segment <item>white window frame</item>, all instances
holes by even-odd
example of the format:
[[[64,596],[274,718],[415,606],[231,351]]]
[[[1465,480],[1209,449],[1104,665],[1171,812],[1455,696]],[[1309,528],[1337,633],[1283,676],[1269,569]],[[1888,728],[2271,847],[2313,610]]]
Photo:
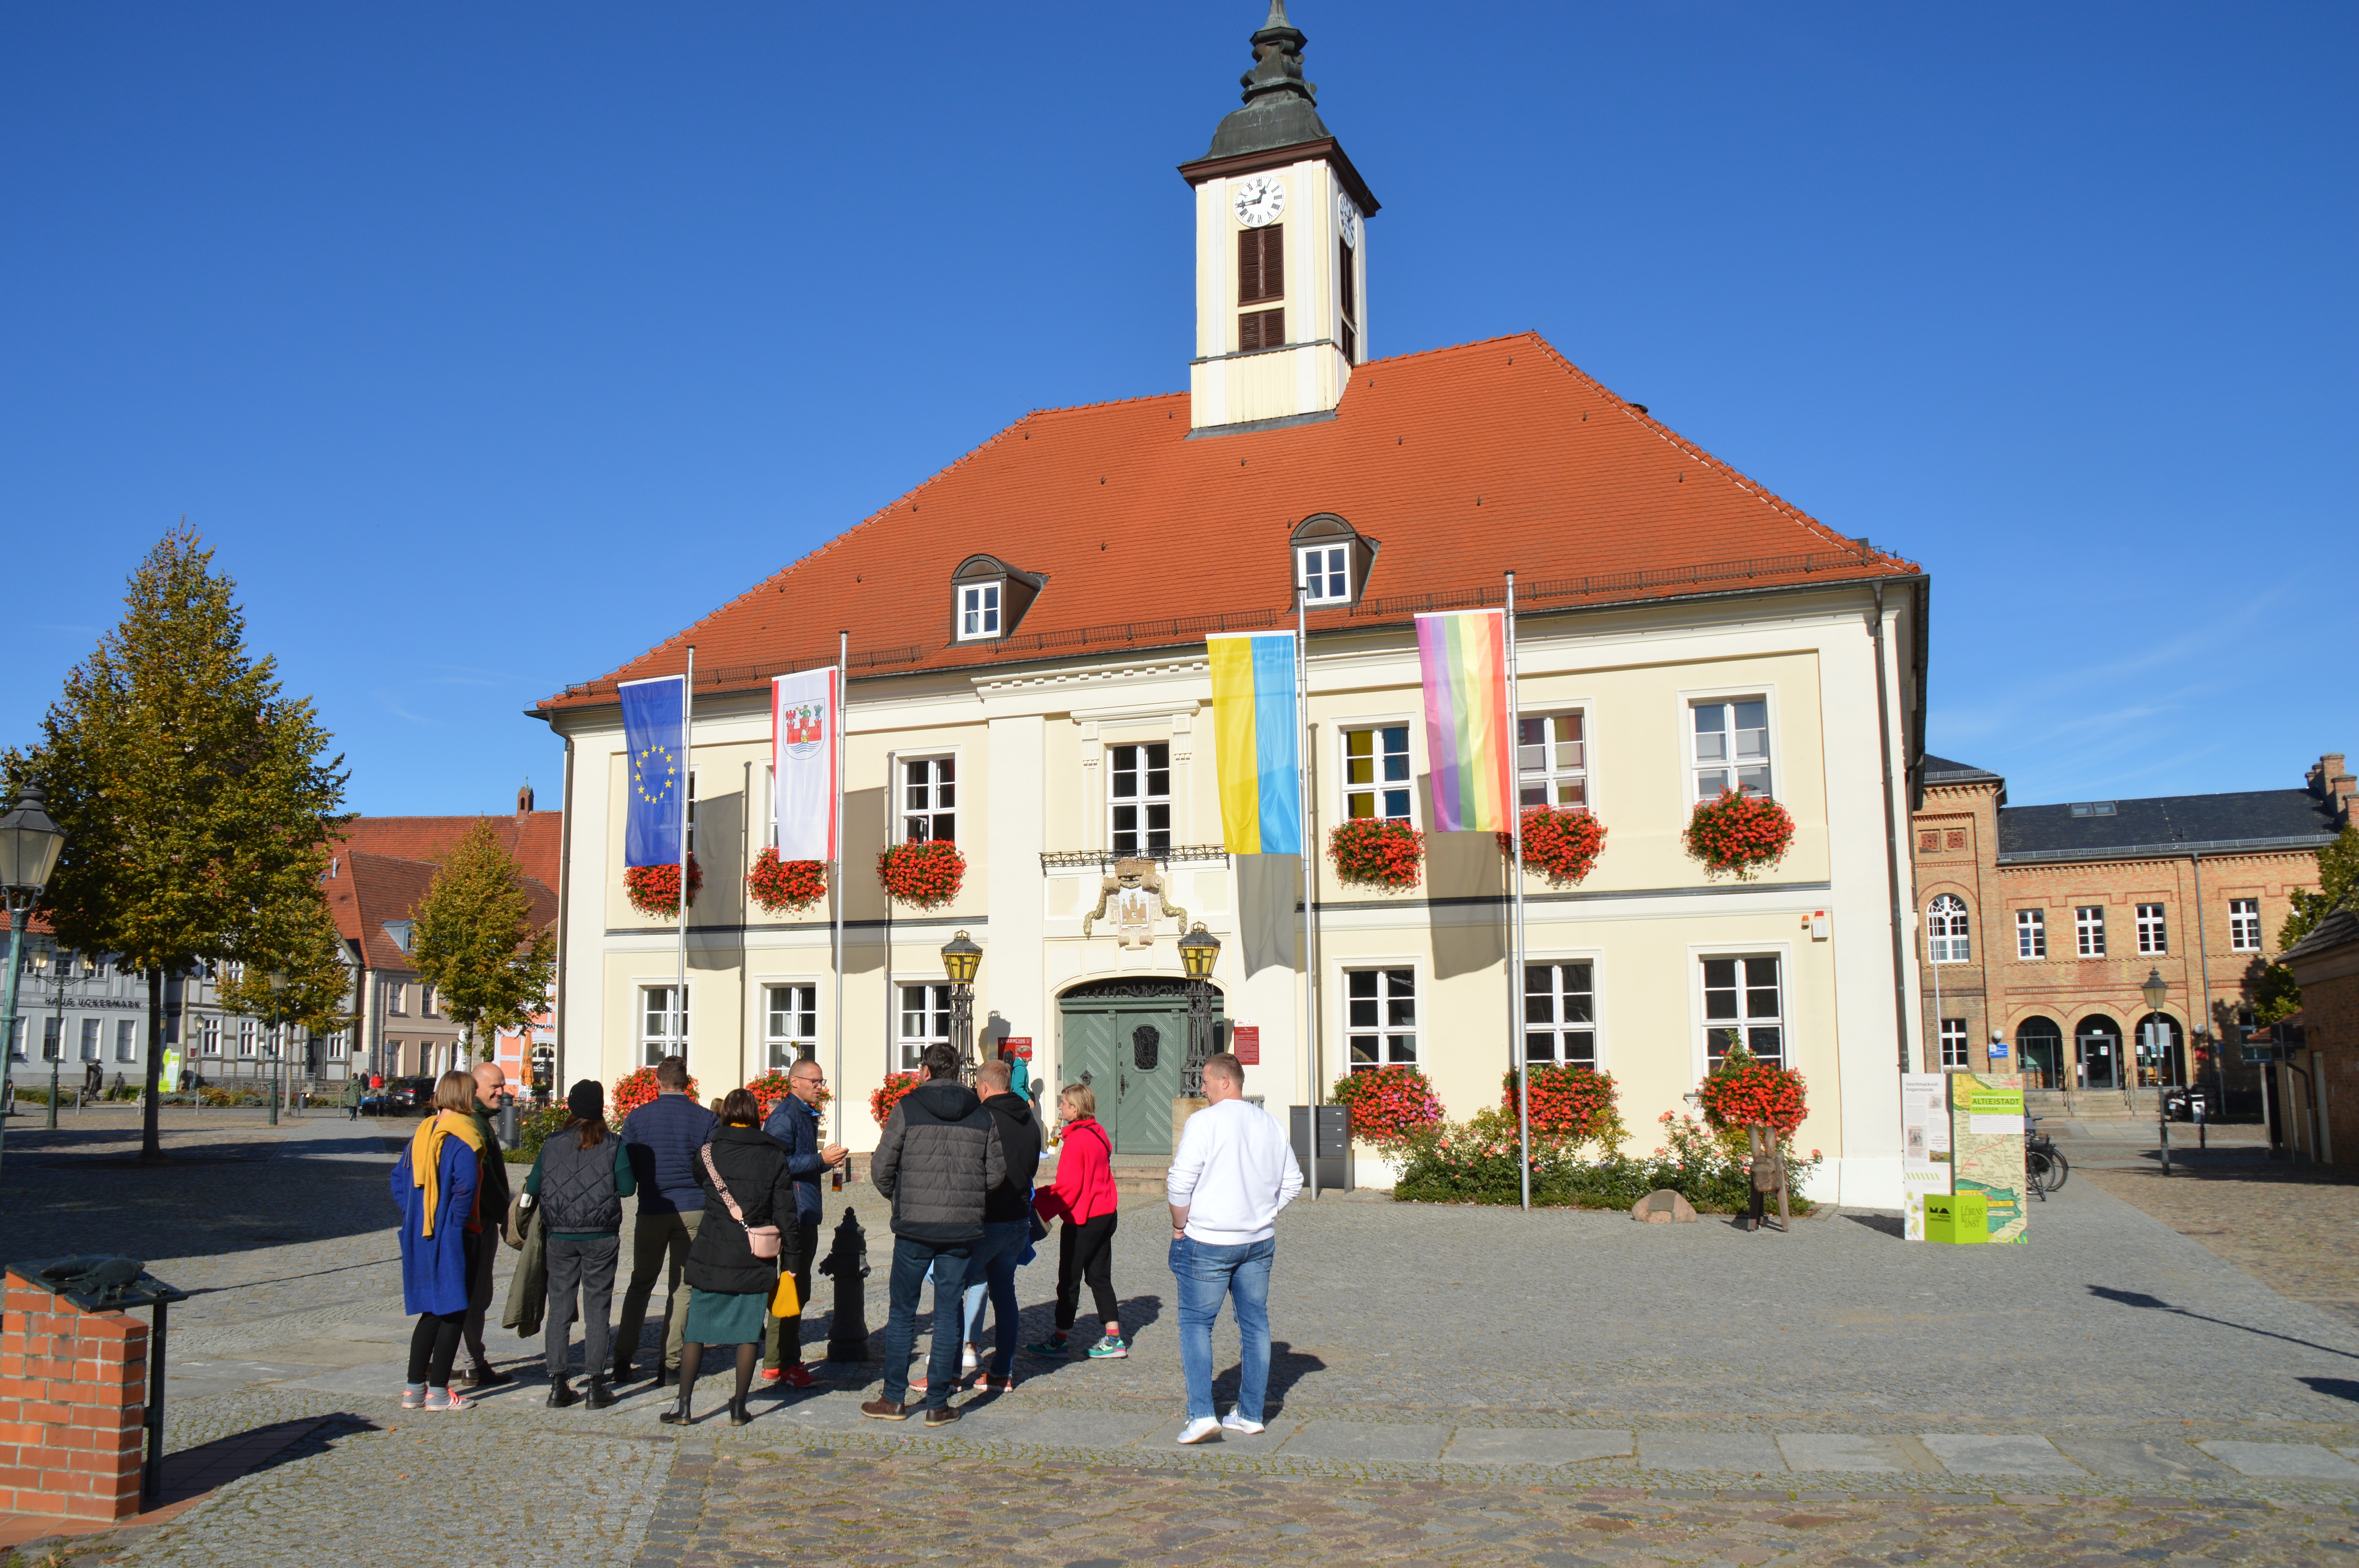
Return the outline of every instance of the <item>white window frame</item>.
[[[406,984],[400,980],[388,979],[384,982],[385,1011],[391,1016],[406,1016],[405,1002]]]
[[[2104,905],[2089,906],[2075,906],[2076,955],[2081,958],[2107,957]]]
[[[257,1059],[257,1033],[255,1021],[249,1019],[240,1019],[236,1033],[237,1047],[237,1057],[242,1060]]]
[[[1153,843],[1156,833],[1147,819],[1158,804],[1164,808],[1165,824],[1161,833],[1166,852],[1174,841],[1175,803],[1172,787],[1172,741],[1166,740],[1113,741],[1103,745],[1106,809],[1106,841],[1111,854],[1155,857]],[[1116,779],[1121,771],[1117,755],[1129,750],[1142,753],[1134,771],[1139,777],[1139,792],[1128,797],[1116,794]],[[1116,843],[1123,830],[1116,822],[1116,814],[1126,806],[1142,813],[1138,825],[1131,830],[1138,842],[1126,851]],[[1160,795],[1146,788],[1156,770],[1164,773],[1165,790]],[[1160,770],[1154,769],[1145,752],[1157,746],[1163,748],[1164,761]]]
[[[1340,721],[1335,727],[1338,762],[1334,803],[1337,822],[1359,816],[1351,809],[1351,797],[1355,794],[1371,794],[1380,808],[1385,795],[1397,792],[1406,803],[1406,816],[1396,816],[1379,808],[1375,815],[1377,819],[1403,821],[1412,827],[1421,827],[1418,784],[1420,762],[1419,723],[1408,716],[1384,716]],[[1364,732],[1380,736],[1384,730],[1398,729],[1404,735],[1405,777],[1397,781],[1378,777],[1364,788],[1351,783],[1351,736]],[[1371,761],[1379,774],[1389,752],[1372,745]]]
[[[1941,892],[1928,902],[1926,915],[1929,963],[1945,966],[1972,963],[1971,916],[1963,900],[1954,893]]]
[[[2257,898],[2231,899],[2229,910],[2232,950],[2238,952],[2259,952],[2262,948],[2262,933],[2260,902]]]
[[[919,1065],[924,1047],[933,1044],[950,1044],[951,1031],[951,985],[940,979],[919,978],[897,980],[894,1022],[897,1060],[896,1072],[913,1072]],[[912,991],[923,993],[914,1012],[909,1006]],[[913,1019],[921,1026],[919,1033],[910,1032]]]
[[[1587,705],[1552,707],[1538,714],[1518,714],[1519,726],[1551,725],[1567,718],[1578,721],[1581,739],[1571,743],[1579,749],[1581,762],[1569,767],[1561,764],[1557,749],[1565,744],[1546,729],[1537,747],[1541,755],[1541,765],[1536,768],[1527,765],[1526,753],[1535,746],[1519,732],[1516,751],[1516,784],[1519,811],[1534,804],[1595,809],[1590,785],[1593,759]],[[1542,795],[1542,803],[1529,800],[1527,792],[1536,783]],[[1560,798],[1569,784],[1580,798],[1569,801]]]
[[[1295,579],[1307,608],[1348,604],[1352,600],[1351,540],[1295,546]]]
[[[2159,903],[2134,904],[2139,956],[2169,956],[2168,915],[2166,906]]]
[[[338,1030],[325,1036],[326,1056],[329,1060],[341,1061],[346,1059],[347,1037],[345,1031]]]
[[[1690,690],[1679,693],[1679,720],[1683,763],[1684,812],[1718,795],[1702,795],[1701,779],[1707,768],[1734,773],[1734,760],[1707,763],[1699,759],[1695,719],[1697,709],[1719,705],[1733,709],[1737,703],[1757,701],[1765,704],[1765,748],[1769,786],[1765,797],[1777,801],[1782,766],[1780,743],[1780,704],[1775,683]]]
[[[30,1013],[20,1013],[15,1022],[13,1033],[7,1044],[8,1054],[11,1061],[24,1061],[31,1022]]]
[[[1965,1019],[1940,1019],[1938,1026],[1940,1064],[1942,1069],[1956,1067],[1972,1068],[1972,1039]]]
[[[675,987],[669,977],[656,980],[641,980],[635,983],[635,1037],[638,1047],[639,1065],[655,1066],[667,1055],[679,1054],[686,1058],[689,1037],[693,1026],[693,984],[679,989],[679,1005],[675,1009],[672,1002]],[[663,997],[663,1027],[660,1033],[648,1027],[656,996]]]
[[[115,1060],[119,1063],[136,1063],[138,1059],[138,1033],[136,1020],[117,1020],[115,1045]]]
[[[217,1016],[206,1015],[198,1019],[196,1027],[198,1050],[197,1054],[210,1058],[218,1058],[222,1053],[222,1022]]]
[[[890,777],[893,843],[911,842],[907,831],[908,816],[907,767],[915,762],[951,763],[952,800],[948,809],[929,807],[922,814],[929,819],[929,838],[939,838],[930,831],[931,819],[944,816],[951,818],[951,842],[958,842],[959,822],[965,805],[959,797],[968,783],[962,748],[919,749],[892,753]],[[938,794],[941,784],[938,772],[929,775],[929,794]]]
[[[808,1046],[815,1058],[819,1041],[819,984],[813,979],[789,978],[762,981],[762,1017],[765,1059],[771,1069],[785,1071],[802,1056],[801,1047]],[[800,997],[789,996],[786,1008],[777,1006],[779,992],[801,993]]]
[[[1418,1009],[1427,991],[1427,979],[1418,963],[1407,958],[1392,960],[1362,957],[1337,968],[1337,996],[1346,1071],[1354,1073],[1386,1065],[1423,1066],[1421,1028]],[[1410,1018],[1406,1026],[1392,1022],[1390,1004],[1401,1000],[1393,993],[1394,976],[1408,975]],[[1377,1054],[1376,1060],[1362,1062],[1353,1055],[1354,1035],[1371,1040]],[[1364,1027],[1353,1022],[1354,1002],[1365,1000],[1375,1004],[1375,1022]],[[1355,976],[1375,975],[1373,998],[1356,997],[1353,988]],[[1395,1054],[1400,1037],[1407,1035],[1408,1055]]]
[[[1796,1033],[1799,1027],[1793,991],[1794,959],[1790,942],[1691,945],[1688,948],[1691,1020],[1690,1033],[1692,1078],[1700,1084],[1709,1072],[1711,1056],[1707,1031],[1713,1027],[1729,1028],[1727,1022],[1707,1019],[1705,965],[1708,960],[1772,957],[1777,959],[1780,1011],[1769,1025],[1779,1029],[1781,1065],[1794,1067]],[[1738,1020],[1739,1027],[1756,1027],[1750,1019]]]
[[[1004,581],[995,580],[958,584],[958,602],[956,608],[957,641],[973,641],[995,639],[1002,634],[1005,599]]]
[[[1597,951],[1554,955],[1527,954],[1527,977],[1522,999],[1526,1059],[1532,1064],[1582,1065],[1602,1073],[1608,1071],[1602,990],[1598,979],[1603,958]],[[1586,1024],[1562,1017],[1564,997],[1562,968],[1585,966],[1589,972],[1589,1019]],[[1536,994],[1530,989],[1528,970],[1544,968],[1551,969],[1549,1004],[1556,1016],[1550,1021],[1536,1021],[1531,1014],[1531,1002]],[[1564,1034],[1588,1033],[1591,1042],[1591,1054],[1587,1062],[1577,1062],[1564,1054]],[[1531,1055],[1531,1035],[1537,1032],[1555,1036],[1551,1044],[1554,1054],[1547,1056]]]
[[[52,1014],[41,1020],[42,1033],[42,1061],[63,1061],[64,1020],[60,1015]]]
[[[2044,961],[2048,957],[2047,935],[2045,925],[2045,911],[2044,907],[2015,911],[2018,961]]]
[[[103,1062],[104,1047],[103,1020],[86,1016],[82,1021],[78,1047],[81,1060],[84,1062]]]

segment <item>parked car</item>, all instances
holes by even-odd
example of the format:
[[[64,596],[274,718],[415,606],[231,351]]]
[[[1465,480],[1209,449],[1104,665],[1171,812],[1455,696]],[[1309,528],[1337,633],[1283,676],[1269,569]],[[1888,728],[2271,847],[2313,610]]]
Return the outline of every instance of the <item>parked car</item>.
[[[437,1079],[431,1076],[412,1076],[387,1080],[383,1089],[371,1090],[363,1102],[363,1113],[375,1115],[419,1115],[430,1107]]]

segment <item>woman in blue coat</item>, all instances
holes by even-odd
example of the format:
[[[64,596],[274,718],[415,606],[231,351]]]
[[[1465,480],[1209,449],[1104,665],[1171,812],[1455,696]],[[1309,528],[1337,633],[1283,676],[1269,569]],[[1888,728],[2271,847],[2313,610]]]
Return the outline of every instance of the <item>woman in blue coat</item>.
[[[483,1141],[473,1120],[474,1084],[468,1075],[451,1070],[438,1079],[432,1108],[392,1170],[391,1190],[402,1215],[398,1229],[406,1312],[418,1314],[401,1402],[404,1409],[451,1411],[467,1409],[472,1402],[448,1387],[461,1337],[478,1247],[490,1244],[477,1213]]]

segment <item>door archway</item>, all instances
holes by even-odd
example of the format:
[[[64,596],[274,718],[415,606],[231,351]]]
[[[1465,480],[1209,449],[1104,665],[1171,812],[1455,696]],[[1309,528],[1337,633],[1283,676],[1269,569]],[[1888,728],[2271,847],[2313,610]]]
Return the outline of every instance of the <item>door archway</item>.
[[[1179,978],[1144,977],[1083,982],[1058,996],[1060,1038],[1058,1064],[1064,1083],[1088,1083],[1097,1098],[1098,1116],[1118,1155],[1167,1156],[1172,1152],[1172,1102],[1180,1091],[1188,1036],[1188,982]],[[1223,996],[1212,987],[1212,1052],[1228,1049]]]
[[[2043,1015],[2031,1015],[2019,1022],[2015,1036],[2019,1069],[2025,1076],[2027,1087],[2050,1089],[2064,1087],[2064,1041],[2061,1029],[2055,1021]]]
[[[2137,1028],[2137,1078],[2141,1085],[2183,1085],[2187,1083],[2184,1054],[2184,1033],[2178,1022],[2168,1014],[2152,1011],[2140,1020]]]
[[[2093,1013],[2081,1020],[2075,1027],[2076,1060],[2080,1087],[2090,1089],[2119,1089],[2126,1087],[2124,1064],[2124,1040],[2121,1026],[2106,1013]]]

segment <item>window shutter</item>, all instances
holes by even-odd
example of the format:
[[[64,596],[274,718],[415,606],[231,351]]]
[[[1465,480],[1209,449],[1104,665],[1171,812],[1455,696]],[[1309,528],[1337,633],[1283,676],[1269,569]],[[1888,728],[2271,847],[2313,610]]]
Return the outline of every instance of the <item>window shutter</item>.
[[[1238,300],[1241,305],[1278,298],[1284,296],[1282,224],[1273,224],[1258,230],[1249,229],[1239,231],[1238,266]]]
[[[1251,303],[1265,297],[1261,291],[1260,230],[1244,229],[1238,233],[1238,299],[1240,304]]]
[[[1285,293],[1282,234],[1283,225],[1274,223],[1263,229],[1262,277],[1264,291],[1260,297],[1266,299],[1282,298]]]

